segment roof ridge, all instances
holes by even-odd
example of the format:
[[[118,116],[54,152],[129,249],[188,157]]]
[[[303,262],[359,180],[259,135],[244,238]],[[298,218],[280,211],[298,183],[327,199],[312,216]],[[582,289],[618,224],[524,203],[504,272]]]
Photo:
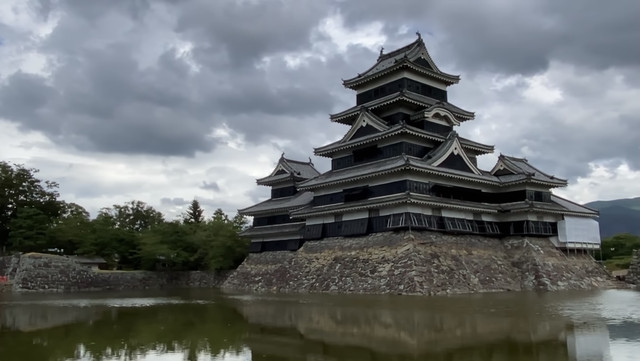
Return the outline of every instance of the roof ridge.
[[[506,155],[501,153],[500,156],[501,157],[508,159],[519,160],[529,163],[527,159],[528,158],[523,157],[519,157]]]
[[[508,164],[522,171],[524,174],[531,175],[531,172],[524,169],[518,165],[513,162],[520,161],[526,163],[526,165],[534,170],[534,175],[536,172],[551,179],[562,181],[567,181],[567,179],[561,178],[556,176],[552,174],[547,173],[541,170],[537,167],[531,164],[526,158],[522,158],[516,157],[500,154],[499,158],[510,163]]]
[[[312,165],[312,161],[310,159],[308,162],[302,161],[297,160],[283,157],[284,160],[288,162],[292,162],[301,164]]]
[[[390,52],[385,54],[381,53],[377,60],[377,62],[391,58],[401,53],[410,51],[411,50],[417,45],[424,45],[424,43],[421,37],[418,37],[417,39],[410,43]],[[383,47],[382,50],[384,49]]]
[[[599,210],[595,209],[568,199],[557,195],[552,193],[551,192],[551,197],[555,197],[565,201],[573,204],[587,209],[598,213],[598,214],[600,213]]]

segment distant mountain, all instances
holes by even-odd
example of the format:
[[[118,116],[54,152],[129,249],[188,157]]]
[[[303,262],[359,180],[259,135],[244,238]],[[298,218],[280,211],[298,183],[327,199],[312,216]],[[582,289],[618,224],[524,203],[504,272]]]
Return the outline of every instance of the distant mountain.
[[[601,237],[604,238],[620,233],[629,233],[640,236],[640,197],[634,198],[605,201],[596,201],[585,204],[587,207],[598,210],[600,214],[599,220]]]

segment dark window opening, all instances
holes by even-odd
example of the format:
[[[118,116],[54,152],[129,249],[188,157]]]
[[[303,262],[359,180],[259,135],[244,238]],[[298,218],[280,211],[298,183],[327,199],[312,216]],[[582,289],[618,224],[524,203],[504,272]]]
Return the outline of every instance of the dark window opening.
[[[277,215],[257,217],[253,218],[253,227],[272,225],[288,223],[296,222],[290,218],[288,214],[283,215]]]
[[[353,236],[362,235],[367,233],[368,219],[361,219],[346,221],[342,222],[342,229],[341,236]]]
[[[365,162],[371,160],[375,160],[381,153],[378,147],[376,145],[356,150],[353,153],[353,160],[355,164]]]
[[[295,195],[297,192],[297,190],[295,186],[287,186],[289,187],[276,188],[272,188],[271,193],[271,198],[279,198],[291,196]]]
[[[453,126],[451,125],[446,125],[438,123],[433,122],[428,120],[423,120],[422,127],[424,130],[430,132],[440,134],[448,134],[453,130]]]
[[[370,193],[369,188],[368,186],[362,186],[364,187],[359,187],[355,188],[347,189],[344,190],[344,202],[351,202],[356,201],[363,200],[368,198]]]
[[[312,225],[308,225],[304,228],[303,233],[303,239],[318,239],[322,238],[323,224],[316,224]]]
[[[373,89],[360,93],[356,95],[356,101],[357,105],[363,104],[403,90],[409,91],[429,97],[438,100],[447,101],[447,91],[430,85],[406,78],[402,78],[379,86]]]

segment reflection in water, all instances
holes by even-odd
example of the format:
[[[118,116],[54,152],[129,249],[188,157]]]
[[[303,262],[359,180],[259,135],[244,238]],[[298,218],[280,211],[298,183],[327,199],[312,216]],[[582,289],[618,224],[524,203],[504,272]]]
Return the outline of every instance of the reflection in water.
[[[606,326],[603,322],[602,324],[581,324],[576,326],[567,338],[567,344],[570,360],[610,360],[609,334]]]
[[[418,359],[443,360],[568,360],[566,336],[571,330],[566,320],[544,313],[544,306],[534,293],[493,295],[444,297],[401,297],[379,298],[351,296],[347,297],[334,297],[330,303],[325,297],[312,296],[271,301],[247,298],[237,307],[253,326],[247,341],[256,360],[298,360],[301,353],[314,360],[373,360],[413,360]]]
[[[0,360],[226,360],[496,360],[527,360],[588,361],[633,360],[640,351],[640,293],[614,290],[594,293],[511,293],[442,297],[291,295],[267,296],[223,296],[214,292],[193,291],[151,294],[89,294],[0,296],[0,331]]]
[[[134,295],[123,296],[111,294],[107,297],[103,294],[61,295],[65,299],[47,299],[56,296],[46,295],[44,300],[37,300],[37,295],[28,295],[28,299],[0,300],[0,361],[45,360],[170,360],[177,359],[190,361],[215,356],[214,360],[232,360],[249,353],[241,341],[246,324],[240,315],[215,294],[190,293],[159,297]],[[13,321],[19,319],[33,320],[28,330],[22,329],[22,324]],[[59,317],[58,314],[75,313],[77,317]],[[36,321],[42,322],[33,326]]]

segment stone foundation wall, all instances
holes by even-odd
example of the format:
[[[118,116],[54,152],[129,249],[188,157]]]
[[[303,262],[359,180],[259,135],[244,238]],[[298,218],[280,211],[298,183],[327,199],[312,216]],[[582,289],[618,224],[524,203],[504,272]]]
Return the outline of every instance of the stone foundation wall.
[[[43,254],[26,254],[19,256],[14,256],[11,262],[12,268],[8,267],[0,268],[0,276],[7,276],[9,283],[4,285],[5,291],[7,287],[14,291],[53,291],[57,292],[68,291],[101,290],[154,289],[176,287],[218,287],[227,276],[227,273],[211,272],[159,272],[137,271],[95,271],[67,257]],[[8,260],[3,260],[0,267],[4,264],[9,264]]]
[[[640,286],[640,250],[634,250],[628,273],[626,277],[626,282],[639,286]]]
[[[362,237],[344,238],[340,237],[308,242],[297,252],[271,252],[250,254],[241,266],[223,283],[222,288],[228,291],[289,292],[381,293],[418,294],[428,295],[439,294],[500,291],[585,289],[613,286],[612,279],[589,255],[566,255],[555,249],[549,239],[529,238],[517,238],[499,239],[475,236],[455,236],[429,232],[405,232],[377,233]]]

